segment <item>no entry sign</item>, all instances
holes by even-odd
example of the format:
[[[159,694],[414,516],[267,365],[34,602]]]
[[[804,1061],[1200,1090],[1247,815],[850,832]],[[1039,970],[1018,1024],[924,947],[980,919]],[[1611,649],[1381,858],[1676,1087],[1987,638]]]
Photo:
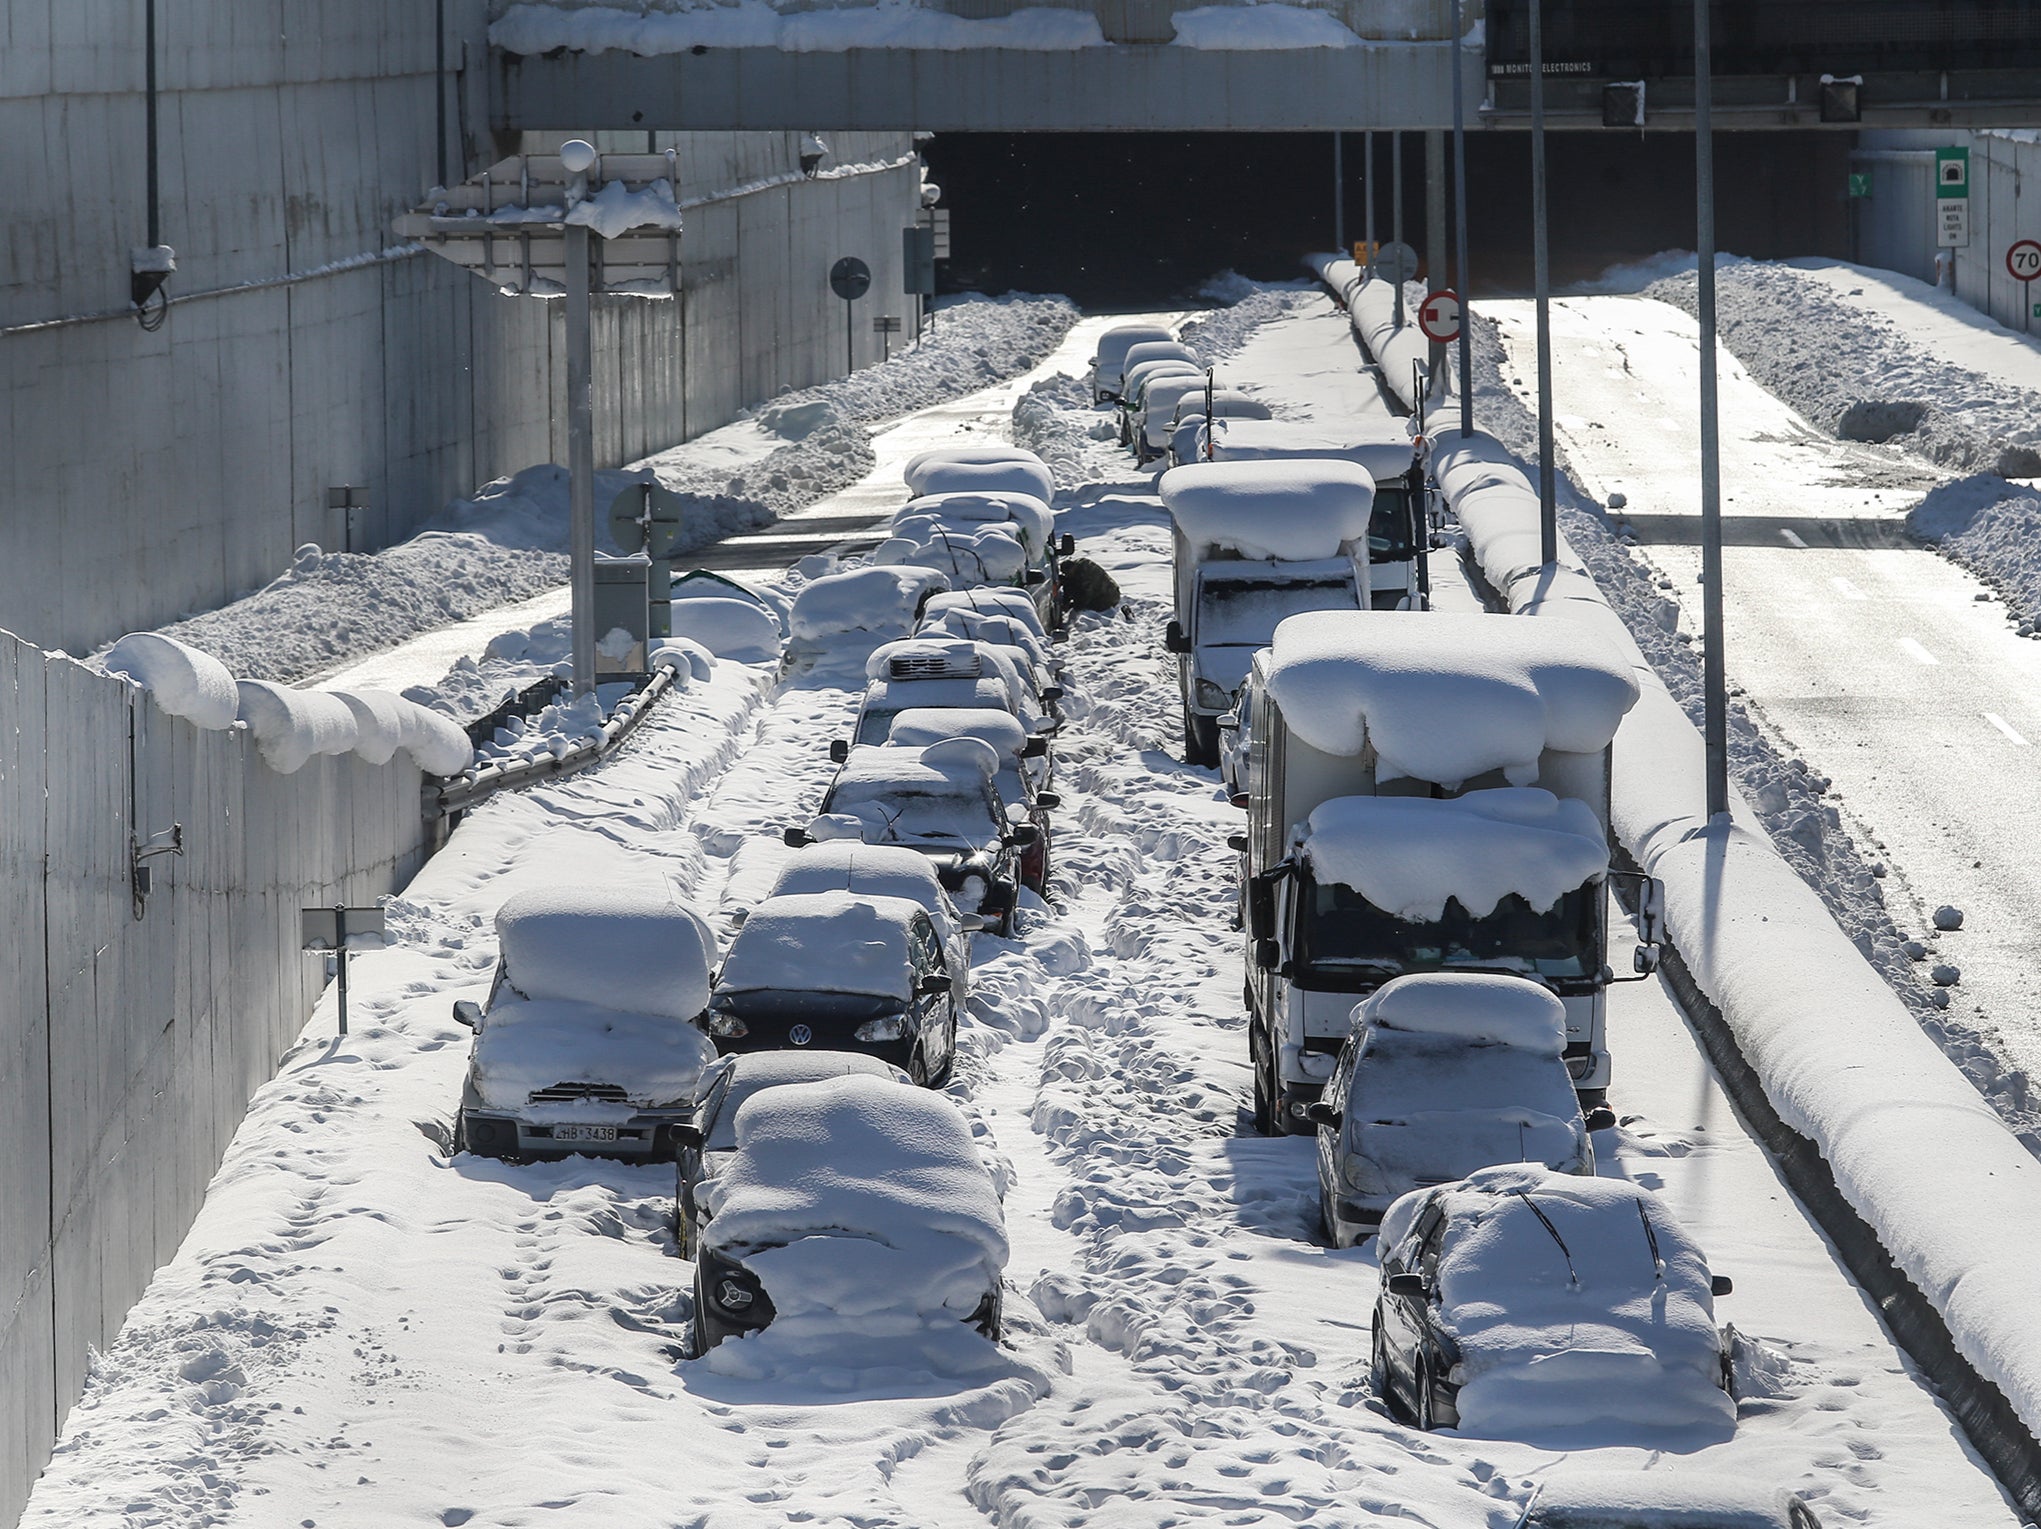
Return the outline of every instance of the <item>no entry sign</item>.
[[[1418,324],[1423,334],[1431,341],[1441,344],[1450,343],[1458,338],[1461,325],[1461,305],[1457,294],[1449,289],[1431,293],[1418,309]]]
[[[2041,278],[2041,241],[2022,239],[2009,246],[2005,259],[2007,268],[2014,279],[2026,283]]]

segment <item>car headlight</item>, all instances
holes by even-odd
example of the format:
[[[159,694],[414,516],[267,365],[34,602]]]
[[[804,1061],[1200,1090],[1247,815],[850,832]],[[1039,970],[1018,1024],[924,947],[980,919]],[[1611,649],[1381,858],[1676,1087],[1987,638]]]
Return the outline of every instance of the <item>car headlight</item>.
[[[1384,1187],[1377,1165],[1370,1159],[1352,1152],[1346,1152],[1341,1155],[1340,1161],[1343,1178],[1349,1187],[1357,1193],[1379,1193]]]
[[[742,1018],[732,1013],[712,1010],[709,1014],[706,1023],[707,1032],[713,1036],[725,1038],[741,1038],[748,1035],[748,1026]]]
[[[1195,683],[1194,690],[1195,701],[1199,707],[1223,712],[1231,706],[1232,700],[1230,693],[1214,682],[1199,678]]]
[[[855,1038],[862,1042],[878,1042],[896,1040],[904,1037],[909,1031],[906,1016],[896,1014],[868,1021],[858,1026],[854,1032]]]

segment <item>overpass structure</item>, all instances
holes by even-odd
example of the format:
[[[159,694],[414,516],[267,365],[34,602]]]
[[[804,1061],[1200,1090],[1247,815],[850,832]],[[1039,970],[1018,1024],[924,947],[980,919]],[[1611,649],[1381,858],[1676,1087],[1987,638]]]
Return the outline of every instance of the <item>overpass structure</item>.
[[[800,10],[805,0],[748,0],[643,15],[519,3],[491,27],[492,114],[498,131],[805,129],[818,127],[959,132],[1143,132],[1420,129],[1449,127],[1453,69],[1462,70],[1471,127],[1527,126],[1530,0],[1464,0],[1463,37],[1453,38],[1451,0],[1299,0],[1295,3],[1192,5],[1173,0],[926,0]],[[2041,7],[2030,0],[1711,0],[1716,48],[1715,125],[1723,129],[2028,126],[2041,95]],[[1556,128],[1690,129],[1693,120],[1692,0],[1544,0],[1548,124]]]

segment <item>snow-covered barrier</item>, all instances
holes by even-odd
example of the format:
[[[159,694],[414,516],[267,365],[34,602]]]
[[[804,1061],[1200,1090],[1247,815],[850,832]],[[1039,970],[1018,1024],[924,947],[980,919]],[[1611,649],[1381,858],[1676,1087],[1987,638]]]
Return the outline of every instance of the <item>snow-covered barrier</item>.
[[[2036,1267],[2041,1265],[2041,1164],[2025,1149],[1840,930],[1815,892],[1777,855],[1751,807],[1737,797],[1728,822],[1708,822],[1705,810],[1705,754],[1701,738],[1568,548],[1550,575],[1525,561],[1526,536],[1536,537],[1538,502],[1520,468],[1494,439],[1443,428],[1430,438],[1435,474],[1467,531],[1485,576],[1517,612],[1596,623],[1633,659],[1642,697],[1616,734],[1612,818],[1615,835],[1642,867],[1665,882],[1667,931],[1695,983],[1715,1007],[1783,1125],[1814,1146],[1840,1194],[1943,1323],[1961,1359],[1999,1391],[2031,1438],[2041,1436],[2041,1332],[2032,1321]]]
[[[1420,398],[1429,390],[1431,343],[1418,327],[1416,305],[1406,296],[1402,326],[1396,324],[1396,296],[1394,286],[1382,280],[1366,278],[1353,261],[1320,255],[1311,257],[1308,263],[1347,306],[1353,327],[1381,369],[1386,383],[1408,409],[1418,410]],[[1451,359],[1447,359],[1449,392]]]

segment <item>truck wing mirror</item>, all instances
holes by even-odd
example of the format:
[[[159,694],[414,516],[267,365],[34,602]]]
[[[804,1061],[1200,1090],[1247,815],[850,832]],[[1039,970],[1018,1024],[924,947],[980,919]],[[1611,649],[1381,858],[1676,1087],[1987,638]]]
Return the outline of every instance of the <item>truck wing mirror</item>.
[[[834,739],[829,746],[829,758],[836,763],[841,764],[847,761],[849,750],[849,742],[844,739]]]
[[[1230,795],[1228,799],[1231,806],[1237,809],[1245,810],[1249,806],[1250,800],[1249,794],[1245,792],[1235,792]]]
[[[1219,728],[1227,730],[1237,730],[1240,725],[1238,711],[1228,711],[1220,715],[1217,719],[1217,724]]]
[[[1422,1300],[1427,1296],[1423,1276],[1416,1273],[1397,1273],[1388,1275],[1383,1283],[1386,1294]]]
[[[950,992],[953,986],[952,980],[946,974],[930,974],[923,977],[917,985],[917,991],[924,996],[934,996]]]
[[[1734,1293],[1733,1279],[1724,1275],[1714,1275],[1711,1279],[1711,1297],[1725,1297]]]
[[[1228,849],[1238,853],[1245,853],[1248,848],[1248,836],[1243,833],[1235,833],[1227,836],[1226,842]]]
[[[1049,741],[1047,737],[1037,734],[1029,737],[1020,751],[1019,758],[1030,759],[1045,757],[1049,751]]]
[[[478,1033],[483,1024],[483,1012],[479,1004],[472,1001],[457,1001],[452,1008],[452,1016],[455,1022]]]
[[[1041,688],[1038,692],[1038,698],[1044,705],[1053,704],[1061,700],[1065,693],[1062,685],[1052,684]]]
[[[1614,1128],[1618,1121],[1612,1109],[1605,1105],[1595,1107],[1588,1112],[1584,1120],[1585,1129],[1591,1133]]]
[[[1281,958],[1280,942],[1272,938],[1260,937],[1255,939],[1253,947],[1254,960],[1257,967],[1264,970],[1273,970],[1280,964]]]
[[[1164,644],[1166,651],[1176,654],[1186,654],[1191,651],[1191,647],[1180,621],[1172,618],[1165,627]]]
[[[1640,944],[1633,950],[1633,970],[1640,977],[1653,975],[1659,968],[1662,952],[1657,944]]]
[[[1048,573],[1044,570],[1031,568],[1024,571],[1023,582],[1026,586],[1038,586],[1048,581]]]

